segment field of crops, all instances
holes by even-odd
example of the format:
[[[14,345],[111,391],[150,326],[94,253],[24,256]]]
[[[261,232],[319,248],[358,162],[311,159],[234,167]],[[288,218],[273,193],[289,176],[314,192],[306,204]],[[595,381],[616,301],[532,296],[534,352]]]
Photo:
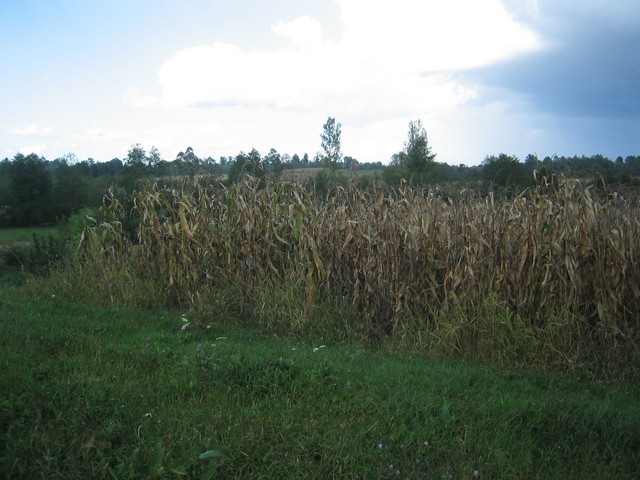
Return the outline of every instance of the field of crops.
[[[367,190],[338,186],[331,196],[322,196],[296,183],[283,182],[263,185],[251,177],[227,190],[202,187],[162,188],[153,185],[135,195],[132,213],[140,221],[136,239],[128,240],[121,227],[130,212],[114,194],[107,198],[103,209],[109,221],[88,227],[83,238],[87,261],[127,265],[134,276],[151,279],[177,304],[185,303],[212,312],[223,293],[255,321],[293,332],[313,331],[320,311],[331,305],[344,313],[344,329],[372,338],[390,338],[408,349],[509,363],[538,364],[602,374],[639,375],[640,359],[637,313],[640,309],[640,270],[635,268],[640,250],[640,226],[636,204],[617,195],[601,196],[579,182],[566,181],[560,186],[545,186],[511,198],[477,195],[469,190],[447,195],[403,186],[395,191],[378,186]]]

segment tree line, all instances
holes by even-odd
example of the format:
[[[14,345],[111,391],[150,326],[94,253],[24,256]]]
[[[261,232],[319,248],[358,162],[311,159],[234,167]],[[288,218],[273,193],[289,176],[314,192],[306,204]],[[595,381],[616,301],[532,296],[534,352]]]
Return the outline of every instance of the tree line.
[[[407,139],[402,150],[392,156],[390,164],[360,162],[352,157],[343,155],[341,151],[341,124],[329,116],[320,136],[322,150],[312,158],[306,153],[301,156],[281,154],[273,148],[264,156],[255,149],[240,153],[234,157],[199,158],[191,147],[179,152],[174,160],[165,160],[154,146],[148,152],[139,144],[133,145],[124,159],[116,158],[106,162],[96,162],[92,159],[80,160],[71,153],[51,161],[34,153],[27,155],[18,152],[12,159],[6,158],[0,162],[0,226],[17,226],[53,224],[84,208],[100,207],[105,190],[113,186],[132,192],[140,180],[153,180],[204,177],[230,186],[246,173],[256,177],[278,179],[285,171],[293,169],[321,169],[311,181],[316,180],[326,188],[328,178],[346,178],[345,174],[357,175],[359,171],[367,170],[369,175],[358,177],[361,184],[374,181],[381,181],[393,186],[403,180],[415,185],[454,183],[481,183],[501,188],[508,187],[525,188],[533,183],[535,170],[540,177],[564,176],[574,178],[601,178],[609,184],[640,186],[640,156],[617,157],[614,161],[602,155],[572,157],[548,156],[541,159],[535,154],[530,154],[522,161],[515,156],[503,153],[486,157],[478,166],[452,165],[438,161],[429,144],[426,131],[420,120],[410,122]]]

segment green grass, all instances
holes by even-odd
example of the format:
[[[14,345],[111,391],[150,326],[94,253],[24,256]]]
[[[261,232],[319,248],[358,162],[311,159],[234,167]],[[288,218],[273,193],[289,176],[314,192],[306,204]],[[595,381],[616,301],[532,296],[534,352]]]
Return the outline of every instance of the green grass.
[[[483,478],[637,478],[640,474],[640,389],[635,386],[602,385],[569,378],[487,367],[456,361],[428,359],[349,345],[324,345],[311,339],[259,335],[209,318],[201,326],[187,326],[180,312],[153,312],[67,303],[56,298],[34,299],[24,287],[8,286],[0,294],[0,471],[5,478],[358,478],[462,479]]]
[[[46,236],[50,234],[53,235],[59,235],[59,229],[56,227],[4,227],[0,229],[0,245],[8,245],[13,243],[29,241],[33,240],[33,235]]]

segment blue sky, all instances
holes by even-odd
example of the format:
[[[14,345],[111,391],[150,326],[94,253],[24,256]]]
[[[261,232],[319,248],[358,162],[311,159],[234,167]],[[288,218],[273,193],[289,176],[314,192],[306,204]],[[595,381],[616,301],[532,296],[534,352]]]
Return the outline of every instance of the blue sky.
[[[198,156],[229,156],[255,148],[264,154],[272,147],[283,153],[313,154],[320,149],[321,127],[329,115],[342,122],[342,152],[363,161],[385,162],[404,145],[409,121],[421,118],[438,160],[453,164],[477,164],[490,154],[589,155],[600,153],[612,157],[640,154],[640,4],[635,0],[393,0],[51,0],[1,0],[0,13],[0,158],[33,151],[50,159],[72,152],[82,159],[91,157],[99,161],[125,156],[131,145],[156,146],[167,160],[191,145]]]

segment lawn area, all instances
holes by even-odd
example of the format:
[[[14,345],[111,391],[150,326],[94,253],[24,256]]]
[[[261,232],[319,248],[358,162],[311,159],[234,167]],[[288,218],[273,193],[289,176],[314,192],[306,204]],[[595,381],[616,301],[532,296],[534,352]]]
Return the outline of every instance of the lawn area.
[[[35,299],[27,287],[3,285],[0,291],[0,470],[5,478],[230,478],[471,479],[595,478],[630,479],[640,476],[640,388],[636,385],[606,385],[578,379],[483,366],[459,361],[429,359],[354,345],[331,345],[315,339],[258,335],[210,317],[196,323],[189,313],[165,311],[151,312],[68,303],[53,297]]]
[[[33,235],[45,236],[50,235],[59,235],[59,229],[56,227],[4,227],[0,229],[0,245],[6,245],[17,242],[30,241],[33,239]]]

